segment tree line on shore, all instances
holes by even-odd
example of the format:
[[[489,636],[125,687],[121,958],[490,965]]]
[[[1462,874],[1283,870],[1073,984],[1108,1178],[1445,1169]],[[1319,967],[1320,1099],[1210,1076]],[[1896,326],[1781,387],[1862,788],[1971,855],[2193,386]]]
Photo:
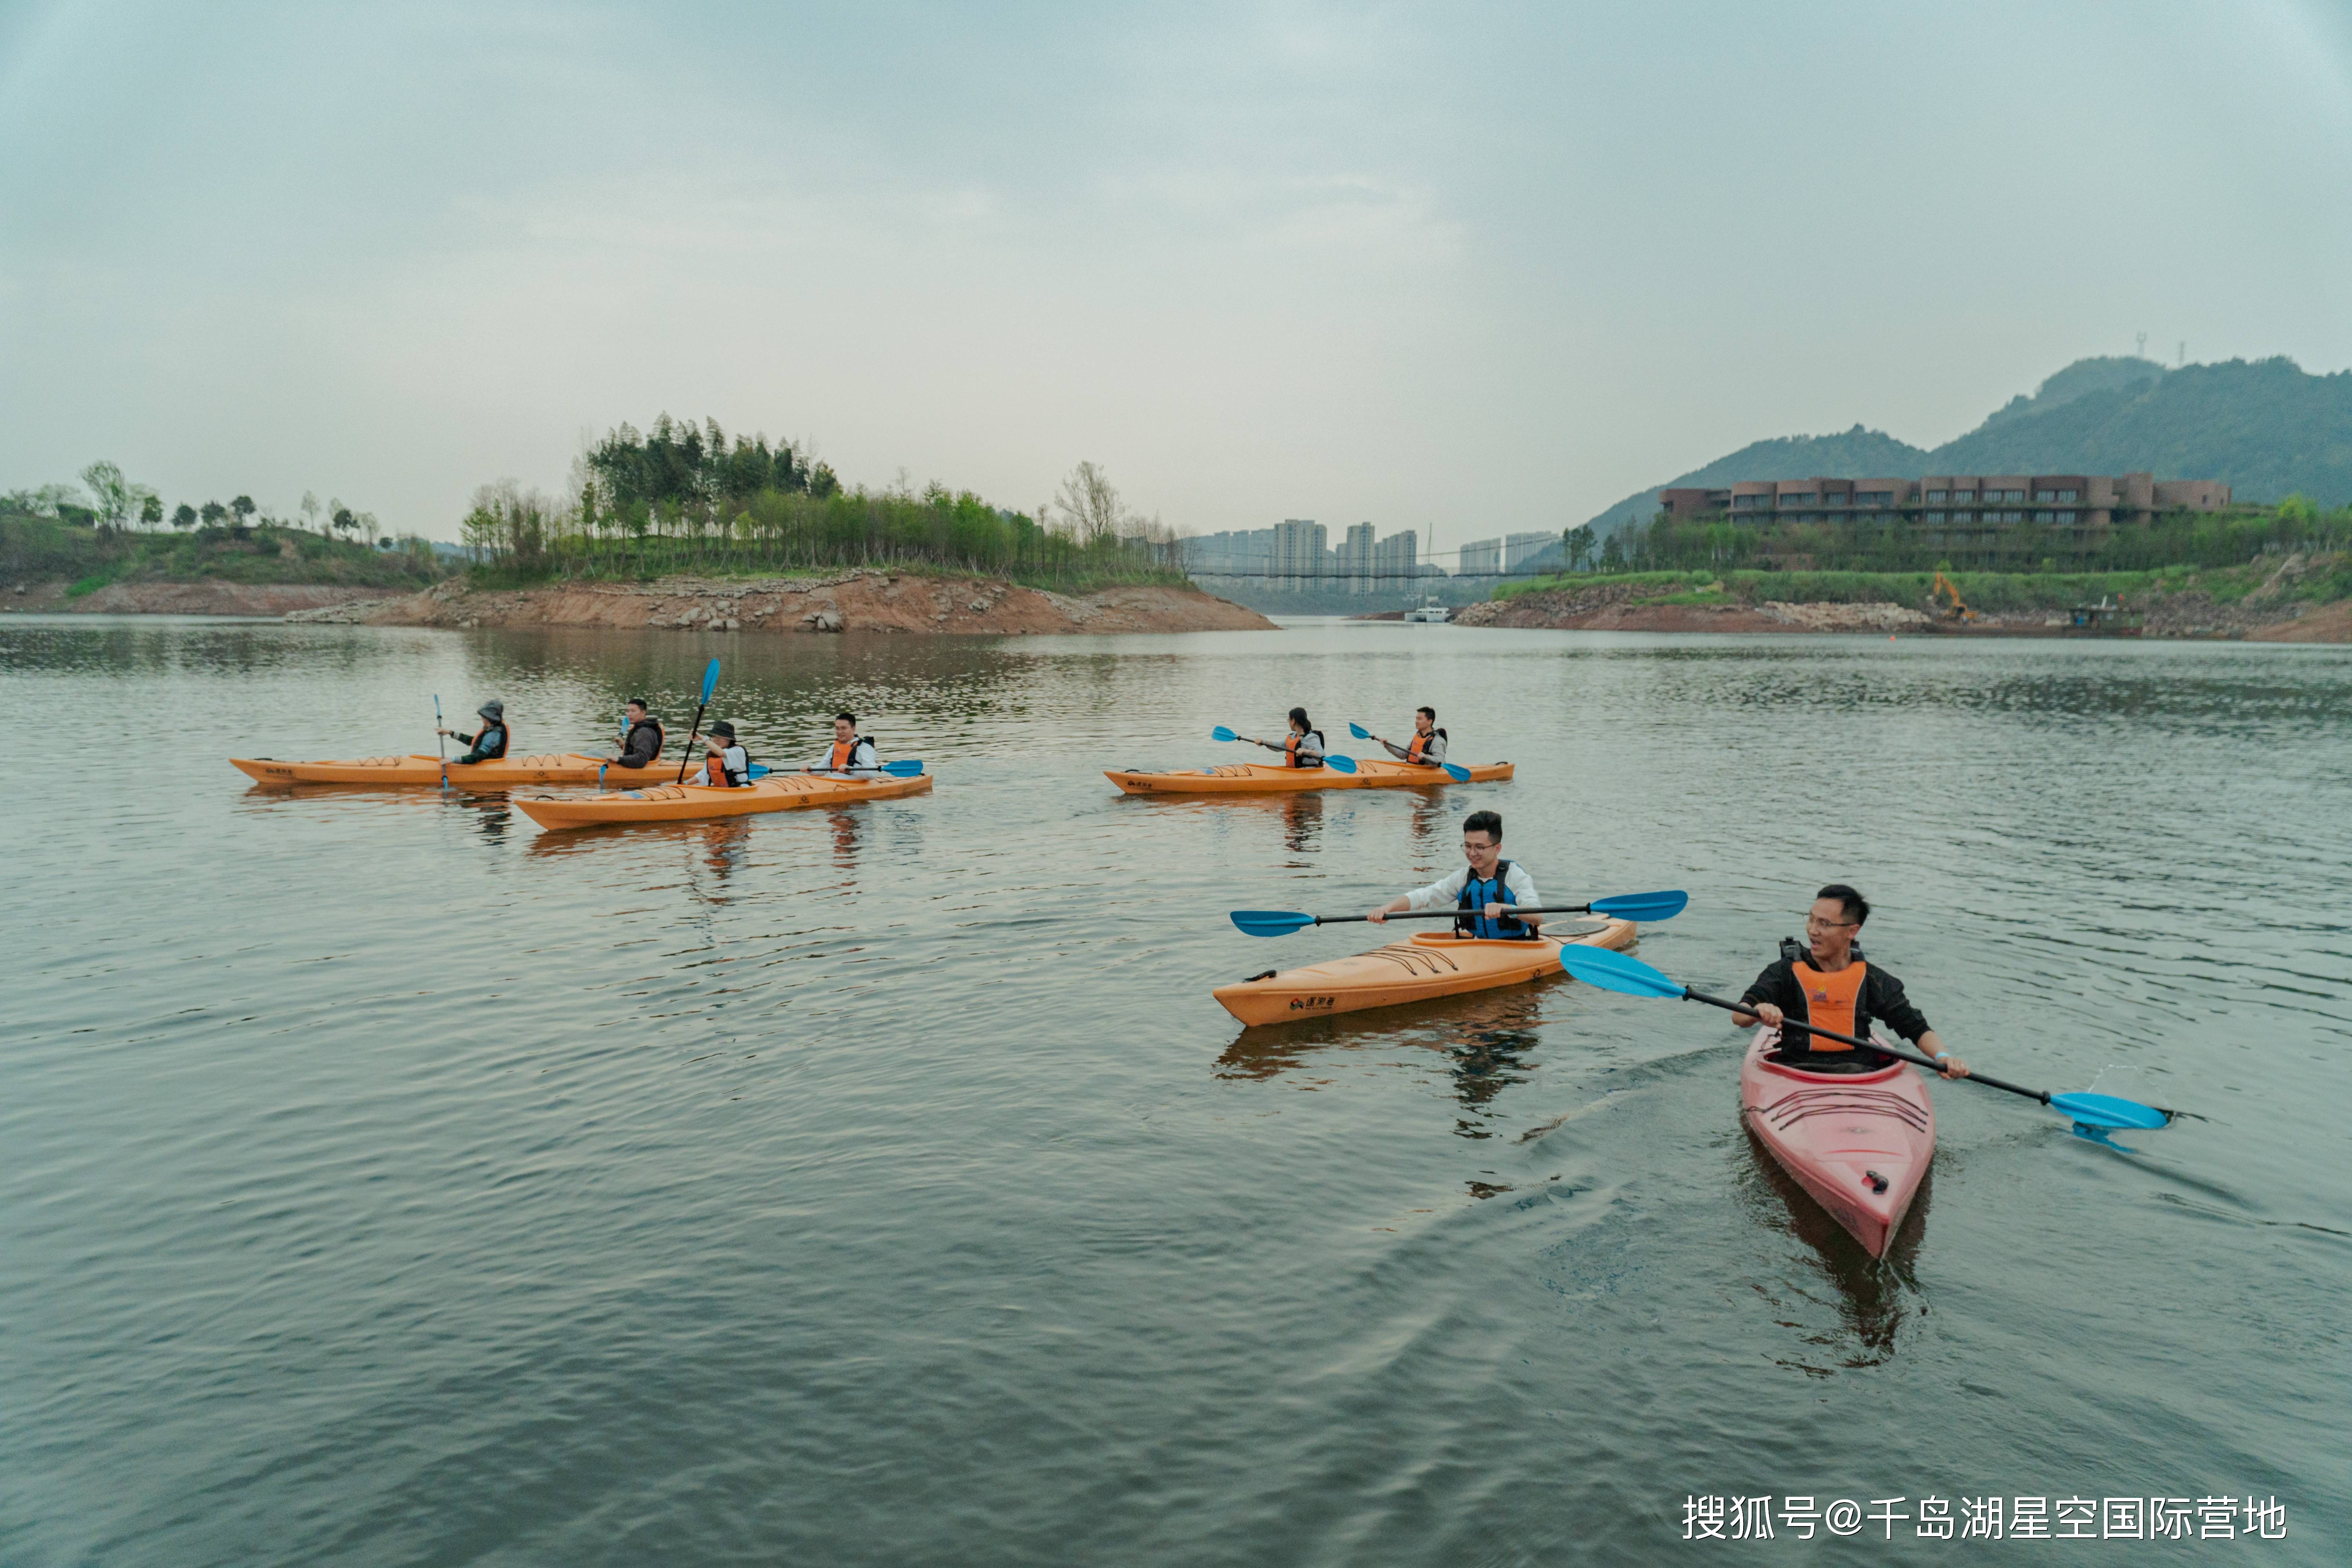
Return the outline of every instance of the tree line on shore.
[[[380,523],[373,513],[353,510],[338,498],[323,502],[307,490],[295,510],[302,521],[270,514],[244,492],[225,502],[209,499],[199,505],[182,500],[167,513],[160,493],[150,486],[128,479],[119,465],[100,458],[80,471],[81,487],[64,482],[0,492],[0,514],[51,519],[64,523],[115,531],[209,529],[248,530],[255,527],[301,528],[308,531],[380,542],[379,548],[393,549],[395,542],[379,535]]]
[[[465,543],[493,571],[512,577],[656,577],[668,573],[772,571],[866,565],[921,565],[1064,584],[1183,580],[1173,536],[1157,520],[1133,511],[1098,465],[1083,461],[1066,479],[1055,500],[1027,513],[994,506],[974,493],[933,483],[918,491],[903,482],[890,489],[845,488],[832,468],[789,442],[770,443],[764,436],[730,438],[715,420],[682,423],[664,415],[645,434],[621,424],[583,455],[567,495],[551,496],[506,480],[480,487],[460,528]]]
[[[2352,507],[2326,510],[2305,497],[2291,496],[2275,506],[2210,512],[2171,511],[2082,534],[2030,521],[1987,529],[1960,529],[1897,519],[1847,518],[1815,523],[1674,518],[1662,513],[1597,541],[1590,525],[1565,531],[1563,541],[1570,569],[1614,573],[1705,569],[1898,573],[1963,569],[2000,572],[2139,572],[2170,566],[2225,567],[2288,551],[2331,552],[2352,545]]]

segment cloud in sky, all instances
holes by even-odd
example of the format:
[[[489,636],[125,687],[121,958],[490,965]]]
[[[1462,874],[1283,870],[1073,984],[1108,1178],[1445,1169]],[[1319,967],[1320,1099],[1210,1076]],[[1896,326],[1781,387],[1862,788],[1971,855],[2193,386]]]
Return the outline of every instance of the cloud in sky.
[[[1287,515],[1473,534],[1559,526],[1752,437],[1869,423],[1932,445],[2078,354],[2189,344],[2191,358],[2291,353],[2316,371],[2352,363],[2352,27],[2327,4],[1351,6],[132,5],[82,1],[0,11],[0,488],[59,478],[104,455],[178,500],[247,490],[270,505],[331,489],[398,526],[447,537],[473,485],[501,475],[555,485],[588,432],[666,411],[808,440],[852,482],[934,479],[1030,507],[1081,457],[1105,463],[1133,501],[1182,528],[1261,526]]]

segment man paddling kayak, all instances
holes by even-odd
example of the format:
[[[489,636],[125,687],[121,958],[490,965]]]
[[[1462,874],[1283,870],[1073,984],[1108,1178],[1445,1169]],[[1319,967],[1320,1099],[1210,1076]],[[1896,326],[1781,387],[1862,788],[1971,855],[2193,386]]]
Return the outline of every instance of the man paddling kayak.
[[[1371,923],[1384,924],[1389,914],[1454,906],[1463,912],[1454,923],[1457,933],[1486,939],[1534,940],[1544,919],[1538,915],[1514,917],[1506,912],[1512,907],[1531,908],[1540,903],[1534,883],[1523,867],[1501,858],[1502,825],[1498,812],[1482,810],[1469,815],[1463,825],[1463,847],[1466,866],[1444,879],[1391,900],[1366,916]]]
[[[1435,710],[1424,705],[1415,711],[1413,737],[1402,747],[1376,735],[1370,737],[1381,744],[1395,758],[1405,763],[1434,768],[1443,764],[1445,758],[1447,738],[1446,731],[1434,726]]]
[[[486,721],[477,735],[469,735],[446,728],[437,729],[439,734],[451,736],[470,748],[467,754],[453,760],[456,764],[469,764],[503,758],[507,754],[509,736],[503,716],[503,701],[493,700],[481,704],[477,712]]]
[[[709,731],[702,739],[707,752],[703,782],[712,787],[740,787],[750,784],[751,763],[746,748],[738,742],[735,730],[730,721],[721,721],[712,724]]]
[[[1779,1028],[1788,1019],[1867,1038],[1872,1022],[1880,1020],[1936,1060],[1946,1079],[1968,1077],[1968,1065],[1947,1051],[1920,1010],[1908,1000],[1901,982],[1890,973],[1868,963],[1854,947],[1855,937],[1871,911],[1866,900],[1850,885],[1832,884],[1821,888],[1806,921],[1807,945],[1784,940],[1781,957],[1764,970],[1739,998],[1767,1027]],[[1815,1072],[1870,1072],[1889,1066],[1895,1058],[1819,1037],[1790,1033],[1769,1059]]]
[[[628,728],[619,754],[604,760],[613,766],[635,770],[648,767],[657,761],[666,743],[666,734],[658,721],[650,716],[645,699],[631,699],[625,707]]]
[[[861,771],[871,771],[877,766],[877,752],[871,740],[856,733],[856,715],[846,710],[835,714],[834,723],[834,742],[827,753],[803,771],[845,775]]]

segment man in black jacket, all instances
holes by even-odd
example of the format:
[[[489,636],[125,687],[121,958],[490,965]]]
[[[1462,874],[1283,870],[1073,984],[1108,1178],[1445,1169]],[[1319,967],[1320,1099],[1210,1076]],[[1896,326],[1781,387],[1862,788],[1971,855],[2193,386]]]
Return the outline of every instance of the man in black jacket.
[[[1778,1028],[1788,1019],[1867,1038],[1873,1022],[1882,1022],[1936,1060],[1947,1079],[1968,1076],[1967,1065],[1947,1051],[1920,1010],[1909,1001],[1898,978],[1867,963],[1853,942],[1870,910],[1866,900],[1850,885],[1832,884],[1820,889],[1806,922],[1807,943],[1784,941],[1780,959],[1766,968],[1741,995],[1766,1026]],[[1895,1059],[1883,1053],[1790,1030],[1773,1055],[1774,1061],[1812,1071],[1861,1072],[1878,1070]]]
[[[619,755],[604,759],[610,765],[626,769],[641,769],[650,766],[658,760],[666,743],[666,734],[658,721],[650,716],[646,700],[641,698],[628,700],[624,709],[629,726]]]
[[[439,733],[452,736],[471,749],[466,754],[453,761],[459,764],[469,764],[503,758],[508,751],[509,732],[503,719],[503,701],[493,700],[481,705],[477,713],[485,721],[483,726],[477,735],[468,735],[445,728],[439,730]]]

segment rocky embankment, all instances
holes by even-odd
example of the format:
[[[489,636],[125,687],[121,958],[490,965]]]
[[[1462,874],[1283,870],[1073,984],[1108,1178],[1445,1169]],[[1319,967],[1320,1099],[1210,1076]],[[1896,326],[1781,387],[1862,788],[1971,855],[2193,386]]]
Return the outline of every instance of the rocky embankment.
[[[825,576],[746,580],[666,579],[652,583],[576,583],[515,590],[470,590],[458,579],[413,595],[311,610],[289,618],[310,621],[457,627],[564,626],[782,633],[881,632],[1000,635],[1276,629],[1273,623],[1256,613],[1190,587],[1136,585],[1076,596],[1023,587],[1001,580],[919,575],[863,569]]]
[[[1601,584],[1590,587],[1530,594],[1466,606],[1454,616],[1456,625],[1533,628],[1658,632],[1884,632],[1918,629],[1931,623],[1924,612],[1892,603],[1850,604],[1762,602],[1752,605],[1729,599],[1718,604],[1663,604],[1641,597],[1627,584]]]
[[[181,583],[150,582],[109,584],[79,597],[68,597],[65,582],[19,584],[0,598],[0,610],[45,613],[150,614],[282,617],[383,599],[382,588],[332,584],[247,584],[212,580]]]

